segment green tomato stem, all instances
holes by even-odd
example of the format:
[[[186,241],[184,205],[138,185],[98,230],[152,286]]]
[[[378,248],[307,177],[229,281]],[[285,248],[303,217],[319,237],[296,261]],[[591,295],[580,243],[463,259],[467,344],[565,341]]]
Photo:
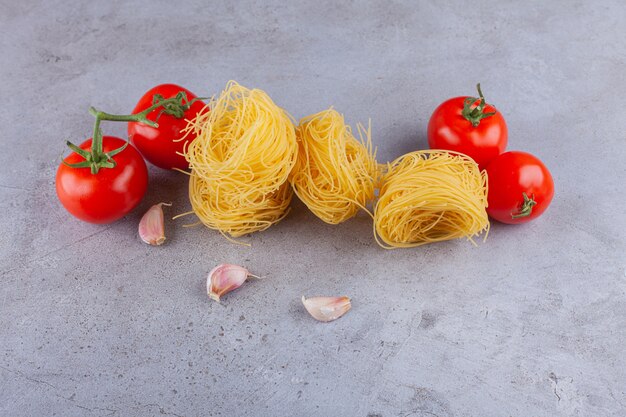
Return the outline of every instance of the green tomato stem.
[[[523,201],[521,205],[520,204],[520,209],[518,213],[512,213],[510,218],[514,219],[526,217],[532,214],[533,207],[538,203],[534,199],[534,194],[530,199],[525,192],[523,192]]]
[[[78,163],[68,163],[63,160],[63,164],[72,168],[84,168],[89,167],[93,175],[97,174],[101,168],[114,168],[117,164],[112,157],[121,152],[127,147],[128,141],[121,147],[106,153],[103,150],[103,135],[100,127],[101,121],[132,122],[136,122],[145,124],[155,128],[159,126],[157,122],[150,120],[147,116],[153,111],[159,108],[163,108],[162,112],[157,116],[157,120],[163,111],[178,118],[182,118],[185,111],[189,109],[190,105],[198,99],[187,101],[185,92],[179,92],[176,96],[169,99],[165,99],[161,96],[157,97],[153,100],[153,105],[141,112],[135,114],[125,115],[118,115],[108,113],[98,110],[93,106],[89,108],[89,113],[95,117],[91,147],[90,151],[83,150],[67,140],[67,146],[86,160]],[[183,99],[187,102],[183,104]]]
[[[100,118],[96,117],[93,130],[92,143],[91,151],[92,157],[91,159],[94,163],[91,164],[91,174],[97,174],[101,165],[99,162],[101,161],[101,156],[103,152],[102,133],[100,127]]]
[[[463,105],[462,116],[472,124],[472,126],[477,127],[482,119],[495,115],[496,114],[495,110],[494,112],[484,113],[484,109],[487,104],[484,96],[481,90],[480,83],[477,84],[477,89],[479,96],[478,98],[474,97],[469,97],[465,99]],[[471,107],[478,101],[480,102],[475,107]]]

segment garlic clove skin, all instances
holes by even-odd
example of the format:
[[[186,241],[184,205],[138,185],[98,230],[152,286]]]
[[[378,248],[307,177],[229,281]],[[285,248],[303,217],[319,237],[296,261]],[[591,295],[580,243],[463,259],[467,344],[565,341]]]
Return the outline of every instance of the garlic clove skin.
[[[345,296],[341,297],[311,297],[307,299],[302,295],[302,303],[312,317],[319,321],[328,322],[338,319],[351,309],[351,302],[350,298]]]
[[[261,278],[254,275],[250,274],[248,270],[240,266],[231,264],[220,264],[210,271],[207,280],[207,295],[212,299],[220,303],[220,297],[238,288],[250,277]]]
[[[166,240],[164,232],[164,217],[162,207],[163,205],[168,206],[172,205],[169,203],[158,203],[160,204],[153,205],[143,216],[140,221],[138,228],[139,235],[143,242],[155,246],[161,245]]]

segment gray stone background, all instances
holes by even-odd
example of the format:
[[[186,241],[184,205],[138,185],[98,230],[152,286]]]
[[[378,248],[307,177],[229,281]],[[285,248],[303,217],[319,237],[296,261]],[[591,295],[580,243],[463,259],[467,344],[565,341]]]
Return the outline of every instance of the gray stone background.
[[[144,2],[0,1],[1,144],[0,163],[0,415],[5,416],[511,416],[626,416],[626,208],[625,189],[626,5],[623,1],[281,2]],[[246,239],[252,248],[232,245],[211,229],[180,227],[193,219],[170,221],[171,215],[189,210],[185,176],[150,167],[151,186],[141,206],[125,219],[108,226],[87,225],[71,217],[57,202],[53,180],[67,138],[79,143],[91,134],[90,104],[115,112],[129,112],[146,89],[161,82],[177,82],[200,94],[218,93],[229,79],[265,90],[297,119],[333,105],[353,124],[371,119],[380,162],[426,146],[425,131],[429,116],[438,103],[451,96],[472,94],[479,80],[486,95],[506,117],[510,132],[509,147],[537,154],[552,171],[557,188],[553,205],[539,220],[517,228],[494,224],[487,241],[475,247],[462,240],[408,250],[384,251],[373,242],[370,220],[364,214],[340,226],[326,226],[297,202],[283,223]],[[220,262],[241,264],[268,279],[249,283],[217,304],[205,297],[206,272]],[[141,214],[153,203],[172,200],[167,222],[168,244],[155,249],[139,242],[136,229]],[[330,325],[317,323],[305,313],[299,301],[302,295],[351,295],[354,309]],[[124,136],[125,126],[108,123],[105,132]]]

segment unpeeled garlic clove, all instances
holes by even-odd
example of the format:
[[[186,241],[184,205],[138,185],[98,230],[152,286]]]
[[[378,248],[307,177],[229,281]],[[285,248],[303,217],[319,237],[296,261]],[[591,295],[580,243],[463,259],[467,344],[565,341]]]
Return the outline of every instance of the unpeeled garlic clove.
[[[221,296],[240,287],[247,279],[248,277],[252,277],[260,279],[260,277],[252,274],[246,269],[240,266],[229,264],[220,264],[210,271],[207,280],[207,294],[212,299],[219,302]]]
[[[139,235],[143,242],[155,246],[161,245],[166,239],[164,233],[164,217],[162,207],[163,205],[168,206],[172,205],[169,203],[158,203],[160,204],[153,205],[143,216],[140,221],[138,228]]]
[[[319,321],[328,322],[337,319],[346,313],[351,307],[351,301],[349,297],[311,297],[307,299],[302,295],[302,303],[312,317]]]

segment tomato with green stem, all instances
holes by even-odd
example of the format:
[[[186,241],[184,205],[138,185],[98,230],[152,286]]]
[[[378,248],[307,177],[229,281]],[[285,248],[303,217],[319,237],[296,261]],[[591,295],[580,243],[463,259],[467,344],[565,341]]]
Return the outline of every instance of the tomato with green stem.
[[[73,215],[82,220],[93,223],[109,223],[119,219],[127,214],[138,205],[147,190],[148,174],[144,159],[134,147],[122,139],[109,136],[103,136],[100,127],[101,121],[139,122],[158,127],[157,123],[147,118],[148,114],[160,107],[171,105],[182,105],[182,98],[177,97],[162,100],[141,112],[130,115],[116,115],[103,112],[92,107],[88,110],[95,118],[92,138],[78,146],[68,141],[67,144],[73,152],[61,162],[56,175],[56,189],[58,197],[63,206]]]
[[[510,151],[500,155],[489,164],[486,169],[488,177],[488,204],[487,211],[490,217],[502,223],[513,224],[525,223],[538,217],[547,209],[551,202],[554,194],[554,184],[552,176],[546,166],[537,158],[529,153],[518,151]]]
[[[148,181],[148,174],[146,165],[141,155],[137,150],[122,139],[110,136],[102,136],[101,140],[102,152],[112,154],[117,149],[124,148],[120,152],[112,155],[108,165],[101,167],[96,174],[92,174],[90,167],[72,167],[73,164],[80,164],[92,146],[93,142],[91,138],[84,142],[72,153],[64,159],[63,163],[59,166],[56,177],[56,189],[59,199],[65,208],[74,216],[84,221],[92,223],[110,223],[117,220],[132,211],[141,201],[147,189]]]
[[[190,135],[186,137],[183,131],[187,125],[187,121],[194,118],[205,110],[205,104],[189,90],[174,84],[163,84],[154,87],[145,93],[141,98],[133,111],[134,114],[139,113],[167,99],[178,98],[178,100],[149,112],[146,117],[152,121],[159,122],[157,127],[140,122],[128,122],[128,135],[131,142],[149,162],[158,167],[165,169],[188,169],[188,163],[183,155],[186,144],[193,139]]]
[[[505,150],[508,142],[508,132],[506,123],[501,113],[493,106],[486,103],[479,84],[477,88],[479,97],[458,97],[449,99],[437,107],[430,118],[427,133],[428,141],[430,149],[438,149],[449,150],[462,153],[471,157],[477,162],[481,169],[485,168],[487,164]]]

